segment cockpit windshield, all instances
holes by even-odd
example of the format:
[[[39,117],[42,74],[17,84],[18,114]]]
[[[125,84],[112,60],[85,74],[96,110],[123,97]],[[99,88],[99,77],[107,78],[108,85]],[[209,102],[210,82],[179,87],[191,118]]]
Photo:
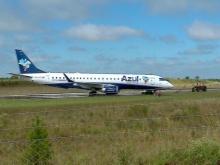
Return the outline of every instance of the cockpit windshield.
[[[167,81],[170,82],[166,79],[164,78],[159,78],[159,81]]]

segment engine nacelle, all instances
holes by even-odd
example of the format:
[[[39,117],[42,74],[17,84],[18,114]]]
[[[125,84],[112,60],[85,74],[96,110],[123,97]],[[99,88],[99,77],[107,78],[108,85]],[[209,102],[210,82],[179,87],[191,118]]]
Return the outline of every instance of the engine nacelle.
[[[108,94],[117,94],[119,91],[118,86],[110,85],[106,85],[106,86],[102,88],[102,92]]]

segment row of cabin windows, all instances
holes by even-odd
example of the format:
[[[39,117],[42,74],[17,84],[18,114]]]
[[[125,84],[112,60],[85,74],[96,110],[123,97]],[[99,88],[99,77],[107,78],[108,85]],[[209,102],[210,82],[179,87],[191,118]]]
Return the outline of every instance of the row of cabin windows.
[[[73,77],[70,77],[71,80],[78,79],[85,79],[90,80],[88,79],[92,80],[92,79],[96,80],[96,79],[100,80],[104,80],[104,78],[94,78],[90,77],[91,78],[87,77],[88,78],[82,77],[75,77],[77,78]],[[107,80],[120,80],[120,78],[105,78]],[[52,79],[65,79],[65,77],[52,77]]]
[[[93,80],[91,79],[97,80],[95,79],[102,80],[100,79],[104,80],[104,78],[95,78],[89,77],[91,78],[87,77],[88,78],[82,77],[84,78],[80,77],[75,77],[77,78],[73,77],[70,77],[71,80],[74,79],[72,80],[77,79],[85,79],[89,80],[87,79]],[[120,78],[106,78],[106,80],[120,80]],[[52,77],[52,79],[65,79],[65,77]],[[163,78],[159,78],[159,81],[167,81],[167,80]],[[37,78],[45,78],[43,77],[34,77]],[[140,78],[139,80],[141,80]]]
[[[71,80],[80,79],[85,79],[90,80],[88,79],[93,80],[91,79],[97,80],[95,79],[100,80],[104,80],[104,78],[94,78],[90,77],[91,78],[87,77],[88,78],[82,77],[84,78],[80,77],[75,77],[77,78],[73,77],[70,77]],[[120,78],[105,78],[107,80],[120,80]],[[65,77],[52,77],[52,79],[65,79]],[[139,79],[140,81],[143,79]]]
[[[44,77],[35,77],[33,78],[38,78],[38,79],[42,78],[46,78]]]

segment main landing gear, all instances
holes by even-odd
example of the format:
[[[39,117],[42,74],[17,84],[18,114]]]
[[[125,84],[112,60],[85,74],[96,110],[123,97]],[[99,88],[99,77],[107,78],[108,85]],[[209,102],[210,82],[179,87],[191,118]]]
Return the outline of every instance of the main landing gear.
[[[89,91],[89,96],[93,96],[97,94],[97,92],[95,91],[91,91],[90,93]]]
[[[96,89],[92,88],[90,94],[89,92],[89,96],[93,96],[97,94]]]
[[[145,90],[140,93],[143,95],[153,95],[155,92],[152,90]]]

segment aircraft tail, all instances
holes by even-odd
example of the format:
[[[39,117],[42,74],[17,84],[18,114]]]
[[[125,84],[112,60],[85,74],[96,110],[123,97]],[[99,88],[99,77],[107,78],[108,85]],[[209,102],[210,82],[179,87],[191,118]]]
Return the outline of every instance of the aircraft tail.
[[[15,50],[17,58],[20,71],[21,74],[32,73],[46,73],[46,72],[39,69],[38,69],[26,55],[22,50],[16,49]]]

